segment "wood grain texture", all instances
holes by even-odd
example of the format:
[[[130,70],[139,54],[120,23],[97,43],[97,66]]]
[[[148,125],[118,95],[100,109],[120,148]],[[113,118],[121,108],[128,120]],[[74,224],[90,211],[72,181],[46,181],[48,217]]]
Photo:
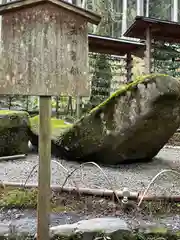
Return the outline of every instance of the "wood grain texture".
[[[42,4],[50,3],[54,5],[59,8],[63,8],[76,14],[80,15],[86,19],[89,22],[93,24],[99,24],[101,17],[97,14],[88,10],[82,8],[69,3],[67,1],[61,0],[19,0],[11,0],[7,2],[7,0],[4,0],[0,6],[0,15],[8,12],[9,11],[15,11],[26,8],[31,7],[33,7]]]
[[[39,134],[40,132],[39,141],[39,170],[38,193],[38,206],[37,210],[38,214],[38,218],[37,239],[40,240],[49,240],[49,227],[50,221],[49,223],[50,205],[51,192],[50,188],[51,164],[51,97],[47,96],[45,97],[40,97],[40,103]]]
[[[87,22],[82,17],[62,8],[62,10],[51,4],[47,3],[42,5],[38,5],[32,8],[24,9],[14,12],[8,12],[3,15],[2,24],[2,42],[0,78],[0,94],[13,94],[45,96],[59,95],[62,94],[88,96],[90,88],[88,81],[88,45]]]

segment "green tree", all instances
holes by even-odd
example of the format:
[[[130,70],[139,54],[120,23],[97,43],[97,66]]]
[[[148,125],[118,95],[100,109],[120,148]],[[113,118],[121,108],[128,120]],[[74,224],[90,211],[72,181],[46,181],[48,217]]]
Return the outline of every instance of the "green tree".
[[[105,99],[109,97],[111,84],[112,75],[110,62],[108,56],[103,54],[97,54],[92,56],[92,58],[90,62],[90,66],[93,70],[93,75],[91,81],[91,90],[90,103],[90,107],[92,108],[99,104]],[[113,1],[105,0],[98,0],[96,1],[87,1],[88,7],[90,9],[100,13],[102,17],[101,23],[100,23],[98,27],[94,27],[90,29],[91,32],[95,34],[106,36],[112,36],[111,28],[113,20],[112,17],[112,7],[110,3]]]
[[[100,54],[98,55],[96,55],[94,73],[92,78],[91,87],[91,93],[90,102],[92,107],[94,107],[99,104],[103,101],[108,97],[109,97],[111,84],[112,75],[110,66],[109,61],[106,55]]]
[[[154,71],[158,72],[162,72],[171,75],[175,77],[179,77],[179,73],[176,71],[180,66],[179,62],[176,61],[176,58],[178,58],[180,48],[180,44],[171,44],[164,42],[156,42],[153,55],[154,59]],[[159,0],[149,0],[149,16],[151,17],[158,18],[164,20],[171,20],[172,18],[172,6],[173,2],[170,0],[163,0],[165,1]]]

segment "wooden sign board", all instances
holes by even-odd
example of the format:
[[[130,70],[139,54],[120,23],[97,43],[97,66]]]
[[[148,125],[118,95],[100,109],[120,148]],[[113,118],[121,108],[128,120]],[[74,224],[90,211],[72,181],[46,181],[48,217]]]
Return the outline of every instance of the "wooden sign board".
[[[88,19],[67,9],[58,7],[50,1],[42,1],[42,3],[24,8],[19,8],[14,11],[4,11],[2,15],[2,41],[0,57],[0,94],[9,94],[43,96],[48,96],[64,94],[75,96],[79,95],[88,96],[90,89],[88,79],[88,38],[87,27]]]

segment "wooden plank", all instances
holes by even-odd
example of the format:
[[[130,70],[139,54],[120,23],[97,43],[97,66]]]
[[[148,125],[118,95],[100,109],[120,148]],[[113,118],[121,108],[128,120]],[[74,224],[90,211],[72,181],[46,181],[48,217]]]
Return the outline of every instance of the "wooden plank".
[[[51,4],[43,4],[30,9],[24,9],[20,11],[9,13],[3,16],[2,32],[3,44],[4,49],[1,56],[0,82],[1,94],[9,94],[42,96],[46,95],[48,96],[64,94],[67,95],[77,96],[77,93],[82,96],[89,96],[90,92],[90,85],[88,81],[88,43],[87,24],[82,17],[74,14],[75,13],[70,14],[66,11],[59,11],[56,7]]]
[[[41,96],[40,99],[40,103],[39,136],[39,170],[38,193],[38,209],[37,207],[38,215],[38,222],[37,239],[40,240],[49,240],[49,224],[50,202],[50,198],[51,194],[50,189],[50,178],[51,170],[50,172],[51,150],[51,97],[47,96]]]
[[[31,0],[22,0],[18,1],[10,2],[4,5],[0,5],[0,14],[3,14],[9,11],[16,11],[19,9],[27,8],[29,7],[33,7],[37,5],[46,3],[48,2],[57,6],[57,7],[64,8],[64,9],[79,15],[86,19],[89,22],[93,24],[97,24],[98,25],[101,19],[101,18],[99,15],[92,12],[76,6],[68,3],[64,1],[58,0],[35,0],[37,1]]]

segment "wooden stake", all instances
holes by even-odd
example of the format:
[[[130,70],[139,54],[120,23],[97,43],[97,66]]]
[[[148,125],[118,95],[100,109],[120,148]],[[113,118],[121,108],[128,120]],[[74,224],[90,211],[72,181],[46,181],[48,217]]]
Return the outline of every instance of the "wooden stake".
[[[50,172],[51,150],[51,97],[47,96],[41,96],[40,99],[40,109],[39,130],[39,172],[38,193],[38,222],[37,239],[40,240],[49,240],[49,222],[50,200]]]
[[[151,30],[149,26],[146,31],[146,51],[145,58],[146,62],[145,60],[146,64],[146,73],[149,74],[151,73],[152,66],[151,61]]]

